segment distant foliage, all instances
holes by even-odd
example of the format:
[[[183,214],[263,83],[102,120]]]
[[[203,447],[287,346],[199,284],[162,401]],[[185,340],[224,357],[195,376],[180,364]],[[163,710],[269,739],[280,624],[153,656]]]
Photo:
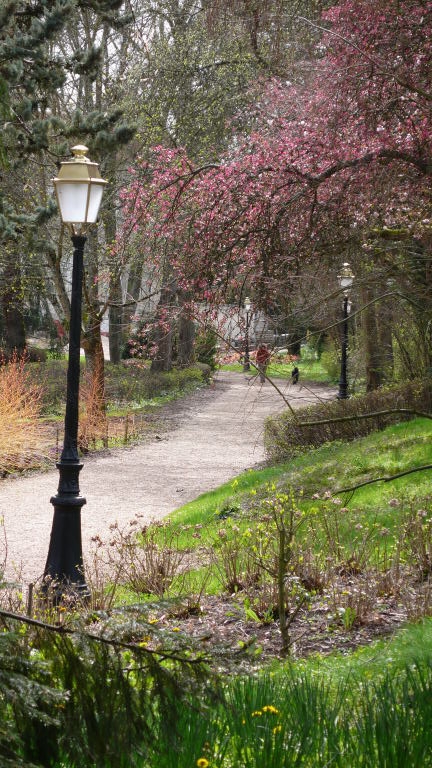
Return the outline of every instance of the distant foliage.
[[[195,354],[198,362],[206,364],[210,366],[211,370],[215,370],[216,366],[216,359],[218,347],[218,338],[215,332],[211,327],[206,329],[202,329],[197,335],[195,341]]]
[[[204,381],[206,377],[200,366],[179,370],[175,369],[166,373],[152,373],[144,360],[130,360],[117,365],[105,361],[105,397],[108,404],[138,403],[159,396],[194,387]],[[63,413],[66,393],[66,375],[67,365],[66,361],[49,360],[45,363],[33,364],[28,367],[29,381],[37,385],[41,392],[41,399],[42,411],[48,414],[57,413]],[[98,394],[97,385],[83,383],[81,390],[81,397],[86,394],[87,390],[92,397]]]
[[[431,135],[430,87],[430,40],[432,16],[429,2],[389,0],[376,2],[344,0],[324,13],[321,27],[326,30],[316,51],[316,59],[302,85],[284,77],[270,80],[256,109],[256,130],[248,137],[236,136],[228,153],[221,163],[198,167],[184,147],[154,147],[151,158],[131,172],[129,185],[123,194],[125,222],[123,240],[132,230],[141,250],[147,250],[155,237],[178,244],[174,263],[180,286],[207,301],[225,301],[227,296],[240,294],[246,279],[270,301],[286,292],[288,279],[301,251],[306,259],[316,259],[319,252],[340,254],[341,239],[378,227],[407,227],[417,238],[428,238]],[[258,4],[249,4],[259,18]]]
[[[144,362],[139,360],[126,362],[122,366],[106,365],[105,393],[108,402],[129,403],[138,403],[155,397],[186,390],[204,381],[203,373],[198,366],[184,369],[174,369],[168,372],[151,372]]]

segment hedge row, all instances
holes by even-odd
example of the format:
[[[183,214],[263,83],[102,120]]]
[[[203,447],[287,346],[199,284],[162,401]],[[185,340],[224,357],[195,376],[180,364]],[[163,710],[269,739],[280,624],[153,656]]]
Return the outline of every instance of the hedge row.
[[[105,391],[106,399],[109,404],[140,404],[149,399],[194,388],[209,381],[211,374],[210,366],[198,362],[192,367],[184,369],[173,368],[170,372],[153,373],[144,365],[130,361],[116,365],[106,361],[105,366]],[[48,360],[47,362],[33,363],[27,367],[33,382],[42,386],[42,405],[44,413],[62,412],[64,405],[66,386],[67,360]]]
[[[275,417],[270,417],[266,420],[264,437],[266,450],[270,461],[284,461],[306,448],[313,448],[335,440],[351,440],[385,428],[392,423],[411,418],[417,414],[432,414],[432,379],[418,381],[413,381],[394,388],[382,389],[346,400],[339,400],[313,405],[294,412],[286,411]]]

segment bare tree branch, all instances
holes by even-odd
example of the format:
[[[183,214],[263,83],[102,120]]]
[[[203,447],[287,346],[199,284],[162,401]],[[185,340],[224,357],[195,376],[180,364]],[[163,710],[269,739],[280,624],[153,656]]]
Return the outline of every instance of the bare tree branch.
[[[384,482],[386,483],[413,473],[432,469],[432,465],[428,464],[417,467],[389,476],[385,476],[365,481],[356,485],[347,488],[339,489],[333,493],[333,497],[343,493],[354,492],[358,489],[379,482]]]

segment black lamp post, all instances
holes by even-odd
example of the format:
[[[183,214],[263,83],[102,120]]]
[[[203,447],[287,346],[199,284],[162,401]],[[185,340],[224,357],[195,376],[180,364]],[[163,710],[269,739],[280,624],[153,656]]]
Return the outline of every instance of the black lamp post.
[[[351,270],[349,263],[344,263],[342,271],[338,277],[340,285],[344,292],[343,305],[343,319],[341,329],[341,368],[339,386],[338,399],[346,399],[349,397],[347,379],[347,361],[348,339],[348,318],[350,305],[349,302],[349,293],[353,282],[354,276]]]
[[[249,297],[245,297],[244,306],[246,314],[245,337],[245,349],[243,367],[243,371],[250,371],[250,361],[249,338],[249,334],[250,322],[252,314],[251,309],[251,302]]]
[[[50,499],[54,507],[53,523],[43,583],[46,590],[51,583],[54,597],[59,600],[64,590],[70,590],[78,595],[87,596],[89,592],[84,576],[81,534],[81,508],[87,501],[80,495],[79,474],[82,468],[78,453],[78,423],[82,289],[83,273],[83,255],[87,228],[96,222],[104,187],[107,182],[101,178],[97,164],[90,161],[86,156],[87,148],[79,145],[72,148],[73,160],[62,163],[58,176],[53,180],[62,221],[70,227],[73,246],[73,258],[69,345],[64,440],[61,456],[57,466],[60,475],[57,494]]]

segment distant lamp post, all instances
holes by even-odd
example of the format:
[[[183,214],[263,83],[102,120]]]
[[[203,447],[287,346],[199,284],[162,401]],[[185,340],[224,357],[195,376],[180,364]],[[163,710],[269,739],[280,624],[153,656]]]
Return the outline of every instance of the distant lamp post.
[[[250,361],[249,338],[249,333],[250,323],[252,315],[250,298],[246,296],[244,303],[244,307],[246,314],[245,339],[245,349],[243,365],[243,371],[250,371]]]
[[[341,273],[338,277],[339,283],[344,293],[343,304],[343,320],[341,328],[341,368],[339,386],[338,399],[346,399],[349,397],[347,379],[347,361],[348,339],[348,318],[350,307],[349,296],[351,287],[354,279],[354,275],[351,270],[349,263],[345,262],[343,266]]]
[[[86,156],[87,148],[79,145],[72,148],[74,159],[62,163],[57,178],[53,179],[62,222],[70,228],[73,248],[72,288],[71,292],[69,346],[64,437],[64,442],[60,460],[56,465],[60,475],[57,495],[49,499],[55,508],[48,554],[44,574],[44,590],[52,583],[54,598],[59,600],[66,588],[83,597],[90,595],[85,580],[83,565],[81,531],[81,508],[87,501],[80,495],[79,474],[82,468],[78,453],[78,429],[81,317],[83,270],[83,255],[87,228],[96,223],[104,187],[108,183],[101,178],[97,164],[90,161]]]

